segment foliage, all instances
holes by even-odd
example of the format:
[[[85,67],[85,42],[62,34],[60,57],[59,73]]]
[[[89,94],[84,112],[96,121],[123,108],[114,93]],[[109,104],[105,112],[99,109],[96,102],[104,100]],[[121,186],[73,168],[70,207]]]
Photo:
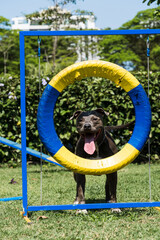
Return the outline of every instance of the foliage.
[[[121,36],[103,36],[99,42],[99,54],[100,58],[105,60],[114,62],[122,66],[124,66],[130,70],[145,70],[147,67],[146,55],[147,49],[146,42],[148,37],[144,35],[123,35]],[[143,11],[138,12],[136,16],[131,20],[123,24],[119,29],[122,30],[137,29],[156,28],[160,28],[160,15],[155,13],[160,10],[160,6],[158,8],[150,9]],[[149,35],[150,44],[150,48],[152,53],[150,57],[150,67],[152,71],[159,71],[160,60],[159,53],[159,43],[160,39],[159,35]]]
[[[72,4],[76,4],[78,0],[52,0],[55,5],[64,6],[71,3]],[[85,0],[81,0],[79,1],[83,1]]]
[[[49,36],[45,37],[43,36],[41,37],[40,38],[40,50],[41,54],[40,58],[41,66],[41,75],[45,76],[46,75],[50,74],[54,74],[67,66],[73,63],[77,60],[77,54],[76,50],[77,44],[77,39],[74,37],[66,36],[62,36],[57,39],[57,43],[58,47],[56,51],[55,67],[53,71],[52,65],[53,57],[53,50],[54,38]],[[25,46],[26,64],[26,74],[35,76],[39,75],[39,69],[37,68],[38,62],[38,38],[36,37],[26,37],[25,42],[26,48]]]
[[[125,36],[124,35],[120,35],[118,36],[109,36],[102,38],[104,39],[100,41],[99,45],[101,49],[100,57],[105,60],[119,64],[124,67],[126,67],[129,69],[131,69],[135,67],[135,64],[141,63],[140,55],[139,57],[131,48],[132,44],[130,40]]]
[[[71,1],[67,0],[69,1],[56,1],[55,5],[48,8],[39,12],[35,12],[31,14],[27,15],[26,14],[27,19],[30,19],[32,25],[33,24],[42,25],[44,24],[49,26],[51,31],[52,30],[61,30],[72,29],[76,28],[77,29],[81,29],[81,27],[80,23],[85,23],[86,21],[86,15],[89,16],[89,15],[95,17],[93,13],[88,11],[82,10],[76,10],[74,15],[69,11],[65,9],[63,9],[62,5],[65,5],[70,2],[74,3],[77,1]],[[57,54],[58,49],[59,45],[58,42],[59,36],[55,36],[51,38],[53,42],[52,49],[52,53],[53,71],[55,71],[56,67],[56,61],[58,57]],[[85,52],[87,52],[86,50],[85,48]]]
[[[108,125],[120,125],[124,123],[129,122],[134,119],[134,112],[132,104],[127,94],[121,89],[114,86],[111,82],[104,79],[97,79],[91,78],[87,80],[89,81],[83,80],[81,82],[77,82],[73,85],[70,85],[67,90],[62,93],[62,98],[57,102],[55,112],[55,121],[58,135],[59,135],[63,142],[67,146],[69,140],[72,146],[75,146],[77,138],[77,135],[75,129],[75,122],[71,123],[69,119],[72,115],[74,111],[81,109],[82,110],[94,109],[98,107],[101,107],[108,112],[111,112],[105,124]],[[152,73],[150,77],[150,100],[152,108],[152,127],[151,136],[152,148],[153,160],[158,160],[160,153],[156,146],[160,145],[159,144],[159,127],[160,122],[159,118],[160,108],[159,84],[158,84],[160,77],[159,73]],[[130,129],[125,131],[114,132],[113,135],[116,142],[120,148],[128,141],[131,135]],[[139,80],[147,92],[147,82],[147,72],[138,72],[134,74]],[[147,154],[148,150],[146,146],[143,151],[143,154]],[[61,121],[62,117],[64,119]]]
[[[94,16],[93,12],[91,12],[83,10],[78,10],[74,12],[78,15],[77,16],[76,19],[71,12],[65,9],[63,9],[63,6],[69,4],[67,3],[71,3],[75,4],[77,2],[74,0],[70,0],[66,1],[64,0],[62,1],[56,1],[54,6],[48,7],[48,9],[41,10],[40,12],[35,12],[31,14],[26,15],[26,18],[31,20],[32,23],[36,23],[37,25],[41,25],[45,24],[49,25],[51,30],[57,30],[71,28],[70,25],[74,25],[75,26],[81,22],[85,22],[86,20],[87,19],[83,16],[86,15],[90,15]]]
[[[94,109],[100,107],[111,113],[104,123],[107,125],[120,125],[132,121],[134,118],[134,110],[131,101],[126,93],[119,88],[117,88],[109,81],[99,78],[98,79],[92,78],[88,79],[85,79],[70,86],[63,91],[56,104],[54,116],[55,128],[60,138],[66,147],[73,151],[77,140],[77,135],[74,121],[69,120],[74,111],[81,109],[86,110]],[[21,142],[20,119],[20,88],[19,77],[6,75],[7,76],[1,76],[0,81],[1,85],[0,90],[1,99],[0,104],[0,116],[2,124],[0,126],[0,136],[4,137],[19,143]],[[26,78],[26,104],[27,142],[28,147],[39,150],[41,145],[38,134],[36,123],[37,111],[39,99],[39,81],[38,77],[31,76]],[[150,74],[150,100],[152,108],[152,125],[151,138],[152,160],[155,161],[158,159],[160,154],[159,149],[159,143],[160,123],[159,119],[160,111],[160,101],[159,88],[160,72]],[[2,145],[0,152],[0,158],[2,162],[10,161],[13,163],[18,161],[17,151]],[[114,132],[113,136],[120,149],[127,141],[128,141],[131,135],[131,129],[129,130]],[[142,84],[147,92],[147,72],[138,72],[134,74]],[[41,91],[43,91],[47,82],[51,79],[52,75],[48,75],[40,79]],[[147,147],[145,147],[143,151],[144,156],[148,152]],[[46,153],[45,149],[42,151]]]
[[[29,19],[33,22],[32,23],[36,22],[36,24],[40,25],[45,24],[49,25],[51,28],[51,30],[58,30],[60,26],[60,25],[64,24],[64,21],[70,20],[71,14],[69,11],[61,9],[59,6],[52,6],[47,9],[48,10],[43,10],[39,12],[31,13],[33,14],[26,15],[27,19]]]
[[[147,2],[147,5],[150,6],[151,4],[156,2],[157,5],[159,5],[160,4],[160,0],[143,0],[143,3]],[[148,2],[147,1],[148,1]]]
[[[159,20],[160,20],[159,16],[155,15],[156,11],[160,9],[160,7],[156,7],[158,8],[149,9],[138,12],[135,17],[131,20],[123,24],[121,28],[119,29],[146,29],[146,28],[150,29],[155,28],[159,28],[160,24]]]
[[[126,36],[109,36],[105,37],[85,36],[78,37],[70,36],[54,38],[50,37],[41,37],[41,57],[40,55],[41,69],[40,83],[42,92],[45,84],[59,71],[77,60],[77,50],[79,51],[81,60],[86,60],[91,53],[93,60],[97,54],[97,42],[99,45],[99,53],[101,58],[118,64],[124,66],[129,70],[133,69],[136,70],[135,74],[147,91],[147,85],[146,81],[147,75],[143,70],[147,69],[146,52],[146,36],[130,35]],[[75,124],[69,120],[75,110],[82,109],[91,109],[101,107],[110,112],[107,124],[116,125],[131,121],[134,117],[133,108],[129,98],[126,93],[109,82],[104,79],[99,79],[91,78],[69,86],[58,99],[54,115],[57,132],[65,145],[73,151],[77,137]],[[0,105],[0,117],[2,123],[0,127],[0,135],[7,138],[20,143],[21,134],[20,129],[20,94],[19,71],[19,40],[17,31],[9,31],[4,28],[1,32],[0,43],[0,94],[1,98]],[[38,48],[37,37],[25,37],[26,74],[27,130],[27,143],[29,147],[40,150],[40,143],[36,123],[36,116],[39,99],[39,80],[37,76],[39,75],[38,62]],[[150,42],[151,51],[150,64],[151,70],[156,71],[151,74],[150,91],[150,99],[152,107],[153,121],[151,136],[152,148],[152,161],[157,160],[160,154],[158,138],[160,126],[159,119],[159,87],[158,82],[160,78],[159,68],[160,62],[160,50],[159,43],[160,39],[159,35],[150,35]],[[139,12],[132,20],[122,25],[121,29],[134,29],[159,27],[160,17],[157,13],[160,8],[148,10]],[[0,157],[3,162],[8,162],[13,165],[19,161],[19,156],[16,151],[3,145],[0,151]],[[114,138],[120,149],[126,141],[127,142],[131,134],[129,130],[124,131],[114,132]],[[86,12],[77,10],[78,18],[83,16]],[[8,24],[7,19],[0,17],[0,23]],[[148,151],[145,146],[144,155]],[[43,17],[41,24],[45,21]],[[54,61],[54,68],[51,66]],[[65,3],[71,2],[69,0]]]
[[[4,30],[6,27],[10,26],[9,19],[6,18],[2,16],[0,16],[0,29],[1,31]],[[1,34],[1,33],[0,31],[0,36]]]
[[[19,56],[19,51],[17,51],[17,50],[19,46],[19,40],[17,32],[13,32],[9,30],[10,23],[9,20],[1,16],[0,17],[0,73],[2,72],[5,74],[13,69],[15,70],[15,73],[18,69],[16,68],[19,67],[19,60],[18,62]]]
[[[19,72],[19,37],[17,32],[15,31],[12,32],[8,30],[2,35],[0,42],[0,61],[1,65],[0,70],[4,72],[4,74],[8,73],[9,72],[14,72],[18,74]]]
[[[99,54],[101,59],[114,62],[129,69],[142,70],[146,70],[146,36],[131,35],[133,36],[111,36],[97,37],[93,36],[77,37],[78,38],[71,37],[65,42],[58,38],[43,37],[41,47],[43,49],[41,52],[41,66],[45,75],[52,71],[55,72],[59,69],[59,63],[62,63],[62,67],[68,63],[66,62],[72,62],[72,55],[75,62],[77,58],[77,48],[80,55],[79,61],[88,59],[89,54],[93,56],[93,60],[97,54],[97,43],[99,46]],[[9,20],[1,16],[0,19],[1,26],[0,51],[0,72],[19,75],[19,37],[17,31],[12,31],[5,28],[9,25]],[[159,28],[160,20],[159,9],[159,8],[149,9],[144,11],[140,11],[133,19],[122,25],[120,29],[128,29]],[[25,41],[26,51],[26,72],[31,75],[37,75],[36,67],[37,63],[37,38],[31,37]],[[160,50],[159,43],[160,39],[159,35],[150,35],[150,46],[152,53],[150,59],[150,66],[152,71],[158,71],[160,63]],[[65,23],[65,17],[62,10],[58,7],[55,6],[53,10],[51,9],[44,10],[44,15],[38,20],[40,24],[49,23],[53,22],[52,16],[54,11],[58,10],[61,14]],[[95,15],[91,12],[77,10],[74,14],[76,14],[78,22],[85,21],[83,15]],[[62,6],[70,1],[58,1],[59,5]],[[71,13],[69,22],[75,23],[75,19],[72,19],[72,15]],[[35,12],[29,16],[34,17]],[[38,13],[37,18],[40,17],[40,13]],[[59,47],[61,50],[61,55],[58,49]]]
[[[88,60],[88,52],[91,51],[93,56],[97,49],[97,42],[93,41],[92,36],[90,41],[86,36],[85,40],[80,37],[74,37],[70,36],[62,37],[55,36],[53,37],[41,37],[41,63],[43,74],[48,74],[48,72],[56,72],[68,65],[76,61],[78,57],[77,54],[78,54],[77,49],[80,48],[79,54],[81,55],[85,54]],[[31,24],[35,22],[40,25],[46,24],[50,25],[51,29],[58,30],[62,28],[65,29],[69,29],[77,26],[81,22],[85,23],[86,19],[86,15],[94,16],[93,12],[83,11],[79,10],[75,11],[76,18],[68,11],[59,6],[64,5],[70,2],[72,3],[76,3],[76,1],[67,0],[69,1],[59,1],[58,0],[59,4],[42,11],[33,13],[27,16],[28,19],[31,19]],[[0,73],[9,73],[15,75],[19,74],[19,33],[15,30],[1,29],[0,46]],[[26,73],[32,75],[37,75],[37,71],[35,66],[37,65],[37,54],[38,50],[37,37],[25,37],[25,44],[26,66]],[[4,27],[9,25],[8,19],[0,16],[0,24]],[[83,47],[81,42],[83,42]]]
[[[6,31],[3,35],[0,40],[0,72],[5,74],[9,73],[11,75],[18,76],[20,71],[19,62],[19,33],[16,31]],[[78,38],[68,36],[64,37],[63,36],[58,38],[57,42],[58,48],[56,54],[55,67],[54,72],[57,72],[57,68],[59,70],[71,64],[77,60],[77,53],[76,51]],[[38,63],[37,57],[38,53],[38,37],[26,37],[25,40],[26,74],[38,76],[38,68],[36,67]],[[42,74],[45,75],[53,71],[52,67],[53,55],[53,45],[54,39],[51,37],[41,37],[41,42],[40,46],[41,50],[41,62]]]

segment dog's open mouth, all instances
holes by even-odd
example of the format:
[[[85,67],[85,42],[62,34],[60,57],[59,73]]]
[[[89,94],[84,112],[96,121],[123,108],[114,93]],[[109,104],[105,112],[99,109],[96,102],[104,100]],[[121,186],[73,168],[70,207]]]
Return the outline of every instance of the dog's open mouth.
[[[81,135],[84,139],[85,143],[84,146],[84,150],[87,154],[91,155],[95,152],[96,148],[95,146],[95,142],[97,139],[101,131],[101,129],[99,129],[99,131],[95,133],[86,133]]]

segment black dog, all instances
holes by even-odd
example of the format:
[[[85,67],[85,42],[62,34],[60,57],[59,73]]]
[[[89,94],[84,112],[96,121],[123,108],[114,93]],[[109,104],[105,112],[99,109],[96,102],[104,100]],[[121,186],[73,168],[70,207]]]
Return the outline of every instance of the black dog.
[[[110,115],[102,109],[101,108],[91,111],[81,112],[83,111],[76,111],[70,119],[76,118],[76,124],[77,130],[80,136],[76,146],[76,150],[75,152],[78,156],[89,159],[100,159],[108,157],[114,155],[118,151],[115,143],[109,132],[111,130],[121,129],[130,126],[133,122],[124,125],[118,126],[112,126],[104,127],[103,122],[103,117]],[[106,195],[106,202],[110,202],[115,203],[117,200],[116,194],[117,184],[117,172],[113,172],[115,173],[107,174],[106,177],[105,191]],[[85,204],[85,181],[86,183],[85,175],[74,173],[74,178],[77,184],[76,197],[74,204]],[[120,209],[114,209],[114,211],[120,211]]]

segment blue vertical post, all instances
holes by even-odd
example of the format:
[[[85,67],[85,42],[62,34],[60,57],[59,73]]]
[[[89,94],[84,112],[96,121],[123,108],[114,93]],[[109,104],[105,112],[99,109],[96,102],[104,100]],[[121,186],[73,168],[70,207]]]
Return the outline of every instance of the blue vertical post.
[[[21,97],[21,137],[22,151],[21,149],[22,155],[22,188],[23,204],[23,208],[24,216],[28,215],[27,214],[27,208],[28,204],[27,195],[27,160],[26,141],[26,107],[25,88],[25,39],[23,33],[24,32],[20,32],[20,73],[20,79]]]

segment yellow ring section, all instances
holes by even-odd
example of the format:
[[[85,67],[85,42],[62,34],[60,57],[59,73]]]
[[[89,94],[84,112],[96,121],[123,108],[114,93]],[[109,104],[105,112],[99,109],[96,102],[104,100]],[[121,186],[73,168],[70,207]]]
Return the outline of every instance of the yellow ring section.
[[[106,78],[114,82],[117,86],[121,86],[126,92],[128,92],[136,87],[140,84],[138,80],[130,73],[121,67],[115,64],[109,62],[97,60],[91,60],[89,61],[85,61],[74,64],[66,68],[56,75],[52,79],[49,84],[54,88],[60,92],[70,84],[74,83],[75,81],[83,79],[87,77],[101,77]],[[71,171],[77,172],[83,174],[97,175],[108,174],[114,172],[122,168],[134,160],[138,156],[140,152],[136,148],[131,145],[127,143],[121,151],[110,157],[102,159],[96,160],[85,159],[78,156],[69,151],[68,149],[63,146],[59,149],[57,153],[53,156],[57,161],[59,163],[67,168],[73,170]]]
[[[96,160],[85,159],[78,156],[69,151],[68,149],[63,146],[54,156],[54,157],[57,161],[59,163],[65,167],[73,171],[73,172],[77,172],[83,174],[93,175],[97,175],[108,174],[116,171],[122,168],[131,162],[138,156],[140,152],[135,148],[131,145],[127,143],[122,150],[115,154],[107,158]]]
[[[130,73],[121,67],[115,64],[109,62],[97,60],[91,60],[89,61],[85,61],[74,64],[66,68],[59,73],[55,76],[52,79],[49,84],[53,87],[60,92],[70,84],[74,83],[75,81],[80,80],[87,77],[94,77],[92,76],[106,78],[114,82],[117,86],[121,86],[126,92],[128,92],[139,85],[140,84],[138,80]]]

